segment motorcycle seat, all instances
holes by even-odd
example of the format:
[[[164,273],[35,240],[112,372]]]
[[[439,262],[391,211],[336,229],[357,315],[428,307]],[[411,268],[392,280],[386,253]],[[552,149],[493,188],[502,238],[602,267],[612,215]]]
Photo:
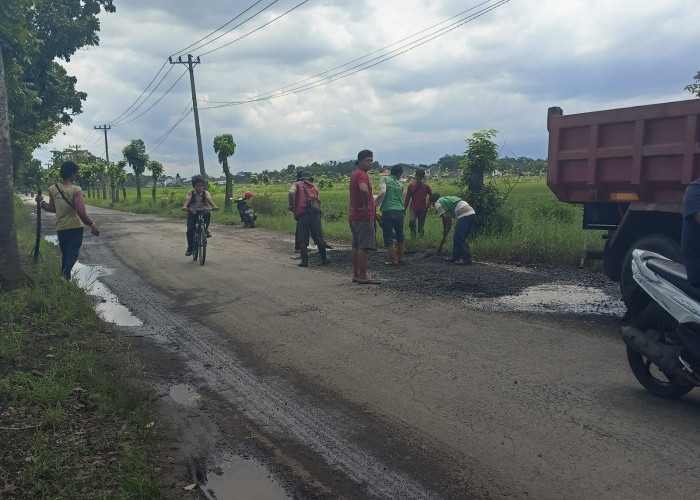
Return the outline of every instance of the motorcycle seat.
[[[700,301],[700,289],[690,284],[687,279],[686,269],[684,265],[677,262],[664,259],[653,258],[646,261],[647,267],[662,277],[681,290],[696,301]]]

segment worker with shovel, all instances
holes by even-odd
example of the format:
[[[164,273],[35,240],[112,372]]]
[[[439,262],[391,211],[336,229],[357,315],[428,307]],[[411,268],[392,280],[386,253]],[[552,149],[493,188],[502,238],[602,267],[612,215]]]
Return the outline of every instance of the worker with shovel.
[[[468,265],[472,264],[472,257],[467,238],[473,226],[475,217],[475,211],[467,202],[456,196],[442,196],[438,193],[433,193],[430,197],[430,201],[434,206],[443,223],[443,236],[437,252],[439,255],[443,245],[452,225],[452,219],[456,219],[453,241],[453,249],[452,256],[446,259],[449,262],[453,262],[459,265]]]

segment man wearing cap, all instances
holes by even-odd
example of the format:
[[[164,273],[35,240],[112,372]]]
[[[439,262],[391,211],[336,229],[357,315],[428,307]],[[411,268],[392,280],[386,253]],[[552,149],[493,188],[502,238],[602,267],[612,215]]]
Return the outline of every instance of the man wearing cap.
[[[299,180],[293,184],[288,193],[288,210],[293,212],[297,223],[295,240],[299,245],[301,260],[300,267],[308,267],[308,246],[310,233],[316,245],[323,265],[328,264],[326,251],[327,245],[322,234],[322,229],[319,194],[310,172],[302,172],[299,176]]]
[[[353,282],[363,284],[381,284],[378,280],[373,279],[367,274],[368,260],[368,252],[376,249],[376,241],[374,228],[375,208],[371,184],[367,172],[371,169],[373,161],[373,152],[365,149],[359,152],[356,163],[356,168],[353,172],[350,179],[350,203],[348,216],[352,237],[351,259],[353,267]]]

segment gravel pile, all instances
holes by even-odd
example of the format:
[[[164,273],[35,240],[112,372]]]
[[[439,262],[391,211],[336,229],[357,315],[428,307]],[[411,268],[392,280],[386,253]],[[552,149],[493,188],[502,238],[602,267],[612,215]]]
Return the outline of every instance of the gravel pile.
[[[619,285],[602,274],[585,269],[556,266],[530,266],[508,265],[477,262],[467,267],[446,262],[443,257],[416,252],[406,255],[406,266],[386,266],[387,254],[381,249],[370,254],[369,270],[372,277],[383,280],[382,286],[416,296],[444,297],[486,309],[617,315],[624,315],[624,307],[620,301]],[[349,252],[346,248],[329,251],[330,264],[323,269],[347,275],[349,280],[352,275]],[[505,300],[522,294],[529,296],[534,292],[542,294],[539,300],[523,296],[523,300]],[[589,298],[581,297],[580,289],[594,291]],[[310,257],[310,265],[319,267],[316,254]]]

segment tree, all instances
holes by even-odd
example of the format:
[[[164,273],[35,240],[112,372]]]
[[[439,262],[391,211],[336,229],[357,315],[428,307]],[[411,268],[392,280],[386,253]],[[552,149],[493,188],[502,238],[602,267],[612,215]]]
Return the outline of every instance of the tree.
[[[71,56],[82,47],[99,44],[99,22],[98,15],[102,9],[108,12],[115,12],[112,0],[12,0],[0,2],[0,41],[5,61],[8,106],[12,111],[9,125],[12,142],[14,175],[29,166],[33,151],[40,145],[48,142],[57,134],[61,127],[72,123],[72,116],[81,112],[81,105],[88,95],[76,89],[77,79],[69,75],[59,61],[70,61]]]
[[[461,176],[458,183],[461,188],[461,196],[466,199],[477,213],[475,227],[481,228],[489,225],[504,201],[504,197],[495,184],[491,183],[484,185],[484,176],[494,172],[498,164],[498,147],[492,140],[498,131],[490,129],[476,132],[466,140],[467,149],[460,165]]]
[[[700,71],[695,75],[694,79],[695,83],[690,84],[685,87],[685,89],[700,98]]]
[[[115,178],[117,184],[116,195],[116,201],[119,202],[119,188],[121,188],[123,195],[124,202],[127,198],[125,186],[127,177],[126,170],[126,160],[120,160],[114,164],[114,168]]]
[[[231,200],[233,196],[232,187],[232,182],[233,178],[228,163],[228,158],[232,156],[235,152],[236,146],[231,134],[222,134],[216,136],[213,143],[214,151],[218,155],[218,159],[222,166],[226,178],[225,197],[225,211],[229,213],[232,209],[232,202]]]
[[[93,184],[93,176],[92,165],[82,163],[78,164],[78,168],[77,183],[83,187],[86,187],[86,193],[88,197],[92,196],[91,192],[91,188]]]
[[[152,200],[156,202],[157,190],[157,184],[158,178],[162,175],[164,168],[161,162],[155,161],[148,161],[147,167],[151,173],[153,182],[152,187]]]
[[[439,172],[445,172],[445,173],[458,171],[460,168],[460,163],[463,158],[461,155],[445,155],[438,160],[437,165]]]
[[[149,158],[146,152],[146,148],[143,140],[139,139],[133,139],[130,144],[123,148],[123,154],[126,161],[130,165],[134,172],[136,182],[137,194],[137,203],[141,203],[141,189],[140,178],[148,162]]]
[[[471,137],[466,140],[468,146],[465,155],[460,163],[460,169],[462,173],[462,184],[466,186],[468,190],[471,194],[479,193],[483,187],[485,175],[491,173],[496,169],[498,158],[498,152],[496,144],[491,139],[496,136],[497,131],[490,129],[474,132]]]
[[[0,213],[5,214],[0,219],[0,291],[20,288],[23,277],[15,226],[12,160],[12,152],[10,138],[8,104],[2,53],[2,45],[0,45]]]

